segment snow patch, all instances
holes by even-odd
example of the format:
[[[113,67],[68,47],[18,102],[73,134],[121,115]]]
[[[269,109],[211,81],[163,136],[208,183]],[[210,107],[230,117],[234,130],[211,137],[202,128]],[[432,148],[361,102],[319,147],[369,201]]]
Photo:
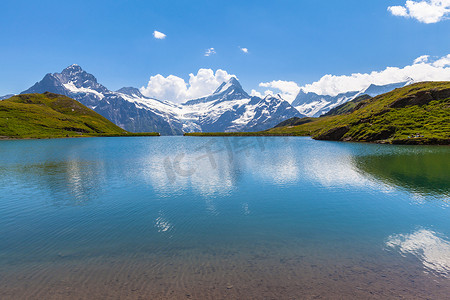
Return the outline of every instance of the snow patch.
[[[76,87],[74,83],[70,81],[67,83],[63,84],[64,87],[72,93],[76,93],[74,94],[81,93],[86,93],[93,94],[98,98],[101,100],[104,98],[104,95],[101,93],[92,89],[79,87],[81,88]]]

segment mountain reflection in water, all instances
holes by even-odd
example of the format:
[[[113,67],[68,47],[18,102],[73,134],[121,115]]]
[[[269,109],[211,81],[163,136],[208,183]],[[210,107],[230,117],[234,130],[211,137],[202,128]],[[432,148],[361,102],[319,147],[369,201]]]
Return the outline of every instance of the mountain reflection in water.
[[[392,147],[394,153],[379,154],[364,156],[354,156],[354,165],[365,174],[373,177],[391,186],[403,188],[409,192],[421,195],[437,195],[444,196],[448,198],[450,194],[450,150],[446,147],[440,147],[428,148],[430,147],[419,148],[413,150],[408,147],[404,149],[397,147]]]

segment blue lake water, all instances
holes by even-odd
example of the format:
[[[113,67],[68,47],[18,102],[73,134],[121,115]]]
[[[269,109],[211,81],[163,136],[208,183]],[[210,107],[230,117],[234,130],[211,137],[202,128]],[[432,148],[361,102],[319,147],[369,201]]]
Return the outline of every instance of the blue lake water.
[[[231,138],[167,137],[130,137],[126,138],[96,138],[0,141],[0,299],[118,298],[187,299],[398,298],[447,298],[450,292],[450,147],[396,146],[316,141],[300,137],[235,137]]]

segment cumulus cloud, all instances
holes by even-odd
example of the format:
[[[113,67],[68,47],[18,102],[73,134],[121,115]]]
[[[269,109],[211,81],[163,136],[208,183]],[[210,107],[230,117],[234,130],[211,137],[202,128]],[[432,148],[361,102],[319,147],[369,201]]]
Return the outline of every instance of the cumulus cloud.
[[[412,79],[417,82],[424,81],[450,81],[450,55],[448,55],[431,61],[430,56],[422,56],[416,59],[413,64],[402,68],[394,67],[388,67],[381,71],[374,71],[370,73],[356,73],[349,75],[338,76],[329,74],[324,76],[316,82],[300,87],[305,92],[314,92],[318,94],[336,95],[340,93],[351,91],[358,91],[366,88],[371,84],[382,85],[405,81]]]
[[[414,60],[414,64],[423,63],[427,63],[430,57],[429,55],[423,55]]]
[[[146,87],[141,87],[140,91],[143,95],[157,99],[173,101],[173,102],[180,103],[190,99],[194,99],[206,96],[214,92],[221,83],[228,80],[236,75],[230,74],[226,71],[219,69],[214,72],[212,69],[199,69],[195,76],[193,73],[189,74],[189,80],[187,84],[184,79],[174,75],[170,75],[166,77],[160,74],[150,77],[149,81]]]
[[[392,6],[388,7],[388,10],[392,15],[397,16],[413,18],[420,22],[429,24],[434,23],[447,19],[450,14],[450,0],[425,0],[417,1],[407,0],[404,6]]]
[[[370,73],[356,73],[349,75],[325,75],[317,81],[300,87],[297,83],[290,81],[276,80],[269,82],[264,82],[260,83],[258,88],[251,90],[251,95],[263,98],[268,95],[280,94],[282,98],[292,103],[299,91],[312,92],[322,95],[330,95],[334,96],[338,94],[350,91],[359,91],[367,88],[370,84],[383,85],[410,80],[411,79],[417,82],[424,81],[450,81],[450,54],[442,57],[432,57],[428,55],[421,56],[414,60],[413,64],[401,68],[395,67],[388,67],[380,71],[374,71]],[[196,75],[190,73],[188,83],[184,79],[174,75],[170,75],[166,77],[160,74],[150,77],[148,84],[140,89],[143,94],[149,97],[181,103],[187,100],[203,97],[209,95],[214,92],[221,83],[228,80],[232,77],[237,77],[224,70],[219,69],[215,71],[211,69],[199,69]]]
[[[250,95],[251,96],[255,96],[260,98],[264,98],[269,95],[275,95],[276,93],[274,91],[270,90],[265,90],[264,93],[259,92],[254,89],[252,89]]]
[[[259,97],[262,98],[263,96],[262,94],[254,89],[252,89],[250,95],[253,96]]]
[[[214,54],[216,54],[216,52],[214,48],[210,48],[206,50],[204,56],[210,56]]]
[[[290,103],[292,103],[295,98],[299,92],[300,88],[295,82],[291,81],[275,80],[277,81],[265,82],[261,83],[260,82],[259,87],[267,88],[269,89],[265,91],[265,95],[271,94],[275,94],[273,90],[273,89],[277,90],[277,92],[282,98]]]
[[[444,68],[448,66],[450,66],[450,54],[448,55],[443,57],[435,61],[433,64],[435,67]]]
[[[405,7],[401,6],[390,6],[392,7],[388,7],[388,11],[390,11],[392,15],[397,16],[407,17],[409,16],[408,11]]]
[[[159,39],[165,39],[166,36],[167,35],[163,33],[155,30],[153,33],[154,38]]]
[[[248,48],[239,47],[239,48],[243,53],[248,54],[249,52]]]

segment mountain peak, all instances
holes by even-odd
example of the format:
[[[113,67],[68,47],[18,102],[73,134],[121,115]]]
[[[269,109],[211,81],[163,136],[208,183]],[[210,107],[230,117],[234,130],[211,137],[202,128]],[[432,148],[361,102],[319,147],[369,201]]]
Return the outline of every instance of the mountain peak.
[[[184,105],[194,105],[200,103],[204,103],[214,101],[227,101],[232,100],[247,99],[251,98],[243,89],[239,82],[235,77],[231,77],[228,81],[223,82],[211,95],[204,97],[196,99],[190,100],[184,103]]]
[[[268,94],[262,99],[266,101],[271,101],[275,99],[283,101],[285,101],[279,93],[275,94]]]
[[[310,92],[304,92],[306,91],[302,88],[300,88],[298,95],[305,95],[309,93]]]
[[[243,90],[242,87],[236,77],[231,77],[228,81],[224,82],[215,90],[213,94],[219,94],[229,90],[233,87],[235,91],[239,91]]]
[[[85,105],[92,107],[97,105],[98,101],[102,99],[110,91],[105,87],[98,83],[96,78],[82,69],[79,65],[73,64],[64,69],[61,73],[47,73],[42,80],[38,82],[30,88],[22,93],[43,93],[47,91],[67,96],[79,101]]]
[[[82,69],[79,65],[73,64],[64,69],[61,73],[54,73],[53,75],[58,78],[61,83],[65,85],[68,84],[73,84],[77,88],[86,88],[90,89],[95,90],[102,93],[106,93],[109,91],[105,87],[98,83],[96,77]]]
[[[74,74],[84,72],[82,68],[78,65],[76,64],[72,64],[64,69],[61,74],[66,74],[66,75],[70,74]]]
[[[231,77],[228,81],[228,83],[231,83],[235,85],[239,85],[240,87],[240,84],[236,77],[232,76],[234,77]]]
[[[145,98],[145,96],[141,93],[139,89],[132,87],[124,87],[116,91],[119,93],[125,94],[134,97]]]

